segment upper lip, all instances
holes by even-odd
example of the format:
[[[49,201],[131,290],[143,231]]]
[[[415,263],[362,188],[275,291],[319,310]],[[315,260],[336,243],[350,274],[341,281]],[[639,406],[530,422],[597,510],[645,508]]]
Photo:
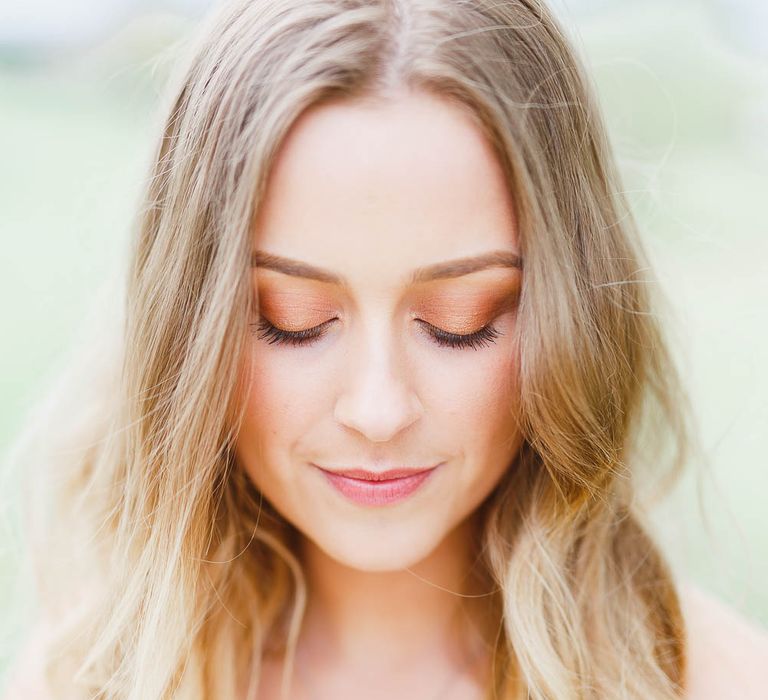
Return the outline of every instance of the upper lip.
[[[405,477],[431,470],[434,466],[428,467],[406,468],[397,468],[379,472],[371,471],[359,468],[343,469],[329,469],[318,467],[325,471],[347,477],[365,480],[374,481],[391,480]]]

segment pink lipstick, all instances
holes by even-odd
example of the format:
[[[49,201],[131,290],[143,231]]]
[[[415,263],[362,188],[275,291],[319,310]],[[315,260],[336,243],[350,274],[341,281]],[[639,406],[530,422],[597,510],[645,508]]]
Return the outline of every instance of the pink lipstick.
[[[318,467],[332,486],[350,500],[363,505],[384,505],[400,501],[412,494],[419,488],[440,465],[429,468],[403,469],[395,469],[377,473],[359,469],[338,470],[332,471]]]

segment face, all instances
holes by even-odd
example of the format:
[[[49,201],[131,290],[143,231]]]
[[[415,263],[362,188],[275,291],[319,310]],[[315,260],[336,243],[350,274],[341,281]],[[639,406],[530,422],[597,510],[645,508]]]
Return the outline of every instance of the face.
[[[256,308],[248,352],[242,369],[248,376],[245,420],[237,442],[238,459],[261,492],[289,522],[333,558],[353,568],[372,571],[400,569],[422,560],[485,499],[511,464],[520,443],[517,427],[517,359],[512,340],[522,273],[514,213],[501,168],[478,127],[460,106],[426,93],[408,93],[384,103],[341,101],[314,106],[299,118],[282,145],[254,225],[252,278]],[[345,482],[377,500],[361,503],[335,487],[324,470],[359,468],[377,472],[403,467],[435,467],[413,492],[394,501],[385,499],[406,485]],[[480,262],[446,263],[480,257]]]

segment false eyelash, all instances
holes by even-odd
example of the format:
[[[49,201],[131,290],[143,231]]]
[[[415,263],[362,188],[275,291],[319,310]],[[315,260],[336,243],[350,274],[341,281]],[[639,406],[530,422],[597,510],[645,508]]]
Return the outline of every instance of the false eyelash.
[[[423,321],[419,321],[424,325],[429,327],[429,334],[437,344],[446,347],[457,349],[471,348],[475,349],[493,342],[502,334],[490,323],[473,333],[464,335],[451,333],[435,327]],[[262,317],[259,323],[250,324],[262,332],[258,337],[266,341],[270,344],[288,344],[294,346],[308,346],[321,338],[324,334],[321,328],[336,319],[330,320],[316,327],[295,332],[279,329]]]
[[[470,334],[463,335],[451,333],[435,327],[425,322],[419,321],[430,328],[428,332],[439,345],[447,347],[461,349],[468,348],[477,349],[482,346],[486,346],[494,342],[501,334],[499,330],[491,323]]]
[[[250,324],[263,332],[258,337],[265,340],[270,344],[289,344],[293,346],[305,345],[309,345],[322,337],[323,333],[320,329],[327,324],[322,324],[313,328],[293,332],[280,329],[269,323],[266,319],[262,318],[259,323]]]

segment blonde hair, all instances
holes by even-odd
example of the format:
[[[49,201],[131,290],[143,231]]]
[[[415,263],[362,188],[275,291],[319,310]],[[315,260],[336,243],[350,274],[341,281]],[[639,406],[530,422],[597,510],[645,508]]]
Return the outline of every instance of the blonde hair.
[[[651,535],[639,491],[642,481],[670,485],[686,455],[686,400],[662,336],[646,260],[612,155],[596,98],[578,56],[551,12],[533,0],[234,0],[209,16],[174,80],[143,206],[136,219],[124,314],[98,354],[84,354],[17,445],[14,458],[26,464],[30,537],[41,617],[47,621],[46,674],[57,698],[116,700],[236,698],[247,680],[248,698],[255,697],[263,654],[275,637],[294,651],[306,599],[306,583],[296,551],[299,533],[266,502],[234,458],[234,442],[242,419],[244,379],[239,373],[253,301],[249,270],[252,225],[276,151],[292,124],[305,109],[328,99],[387,99],[403,88],[431,91],[469,110],[492,144],[508,179],[518,218],[524,273],[518,314],[522,448],[482,508],[482,572],[493,592],[499,632],[494,647],[491,699],[680,698],[685,674],[685,632],[673,574]]]

